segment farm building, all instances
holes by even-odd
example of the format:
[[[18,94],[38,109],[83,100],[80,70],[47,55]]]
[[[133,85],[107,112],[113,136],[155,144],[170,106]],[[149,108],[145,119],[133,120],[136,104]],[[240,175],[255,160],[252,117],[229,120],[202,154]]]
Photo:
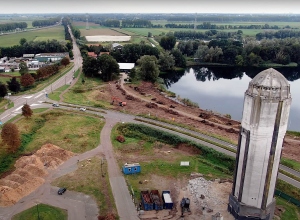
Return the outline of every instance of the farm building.
[[[39,61],[40,62],[48,62],[52,61],[52,62],[61,60],[61,59],[65,57],[69,57],[69,53],[65,52],[67,53],[43,53],[37,54],[35,55],[35,59]]]
[[[35,54],[23,54],[23,58],[34,58]]]
[[[118,63],[120,71],[122,72],[126,71],[125,72],[130,70],[135,67],[135,63]]]
[[[115,50],[121,50],[123,46],[121,44],[117,43],[113,43],[112,45],[112,49]]]
[[[127,164],[126,162],[122,168],[123,173],[126,174],[132,174],[139,173],[141,172],[141,168],[139,163]]]

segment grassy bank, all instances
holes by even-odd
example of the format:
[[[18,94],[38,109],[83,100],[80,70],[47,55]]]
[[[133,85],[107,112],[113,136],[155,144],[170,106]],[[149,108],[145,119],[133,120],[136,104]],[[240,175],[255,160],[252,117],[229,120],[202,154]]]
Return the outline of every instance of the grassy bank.
[[[34,152],[47,142],[58,146],[64,149],[77,153],[81,153],[92,149],[98,146],[100,138],[100,132],[104,124],[100,117],[94,116],[93,117],[75,113],[57,110],[47,112],[43,112],[40,114],[34,114],[31,119],[22,118],[15,123],[20,131],[21,137],[21,145],[19,149],[16,153],[7,153],[2,147],[0,150],[0,175],[12,169],[15,161],[24,154]],[[0,146],[5,146],[1,142]]]

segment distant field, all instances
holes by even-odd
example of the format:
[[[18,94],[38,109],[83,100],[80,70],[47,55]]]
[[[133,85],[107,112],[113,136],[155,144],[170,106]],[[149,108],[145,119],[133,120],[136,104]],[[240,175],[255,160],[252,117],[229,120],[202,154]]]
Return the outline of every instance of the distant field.
[[[8,35],[1,35],[0,38],[0,46],[3,47],[7,47],[15,45],[18,45],[21,38],[25,38],[28,41],[46,40],[50,40],[55,39],[61,41],[65,39],[63,26],[58,26],[50,28],[33,31],[31,31],[16,33]]]

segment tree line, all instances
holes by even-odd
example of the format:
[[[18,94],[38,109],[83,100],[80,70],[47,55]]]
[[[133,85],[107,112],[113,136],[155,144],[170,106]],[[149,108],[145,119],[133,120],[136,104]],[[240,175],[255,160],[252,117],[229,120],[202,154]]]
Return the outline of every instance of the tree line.
[[[12,22],[10,23],[0,24],[0,30],[1,32],[6,31],[10,31],[14,30],[18,28],[23,29],[27,28],[27,23],[25,22]]]
[[[276,31],[269,31],[261,32],[256,34],[256,39],[259,40],[263,39],[264,38],[270,39],[275,38],[281,39],[286,38],[290,38],[294,37],[296,38],[300,37],[300,31],[292,30],[280,30]]]
[[[0,47],[1,54],[1,57],[7,56],[8,57],[22,57],[24,53],[25,54],[32,54],[45,53],[64,52],[68,52],[73,44],[69,44],[65,42],[60,42],[54,39],[53,40],[41,41],[32,41],[26,42],[22,44],[9,47]]]
[[[168,21],[195,21],[195,17],[198,22],[231,22],[299,22],[300,20],[300,15],[294,15],[274,14],[270,14],[266,15],[262,14],[242,14],[244,15],[238,14],[196,14],[198,15],[192,14],[175,14],[171,15],[165,15],[165,19]]]
[[[275,25],[264,24],[264,25],[257,24],[249,25],[219,25],[213,24],[209,22],[203,22],[202,24],[198,25],[196,25],[196,29],[222,29],[220,30],[229,29],[280,29],[279,26]],[[164,25],[167,28],[181,28],[192,29],[194,28],[194,24],[179,24],[169,23]],[[290,26],[286,26],[283,28],[290,28]]]
[[[49,26],[54,25],[61,20],[60,19],[59,17],[55,18],[51,18],[46,20],[36,20],[32,21],[32,26],[34,27],[38,27]]]
[[[241,36],[243,32],[241,30],[228,32],[224,31],[210,30],[204,31],[206,32],[193,31],[189,30],[191,31],[176,31],[173,33],[174,37],[181,40],[188,39],[197,39],[208,40],[221,38],[222,39],[226,39],[230,38],[241,39]]]
[[[241,66],[258,66],[267,63],[276,63],[285,65],[291,62],[300,63],[300,39],[295,38],[279,39],[264,39],[259,42],[254,38],[245,38],[243,43],[239,41],[231,39],[216,40],[212,40],[208,42],[197,40],[180,41],[177,48],[185,55],[196,58],[199,62],[220,63]]]

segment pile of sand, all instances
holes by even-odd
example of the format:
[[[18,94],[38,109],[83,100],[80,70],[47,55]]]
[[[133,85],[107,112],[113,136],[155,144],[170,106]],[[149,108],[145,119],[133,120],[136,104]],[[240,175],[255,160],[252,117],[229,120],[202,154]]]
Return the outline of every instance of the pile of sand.
[[[18,159],[15,164],[15,171],[9,175],[2,179],[0,179],[0,206],[10,206],[14,204],[22,198],[32,192],[46,181],[44,179],[48,174],[48,169],[55,169],[61,164],[65,161],[73,156],[73,153],[62,149],[54,145],[50,144],[45,144],[34,154],[30,156],[25,156]]]

